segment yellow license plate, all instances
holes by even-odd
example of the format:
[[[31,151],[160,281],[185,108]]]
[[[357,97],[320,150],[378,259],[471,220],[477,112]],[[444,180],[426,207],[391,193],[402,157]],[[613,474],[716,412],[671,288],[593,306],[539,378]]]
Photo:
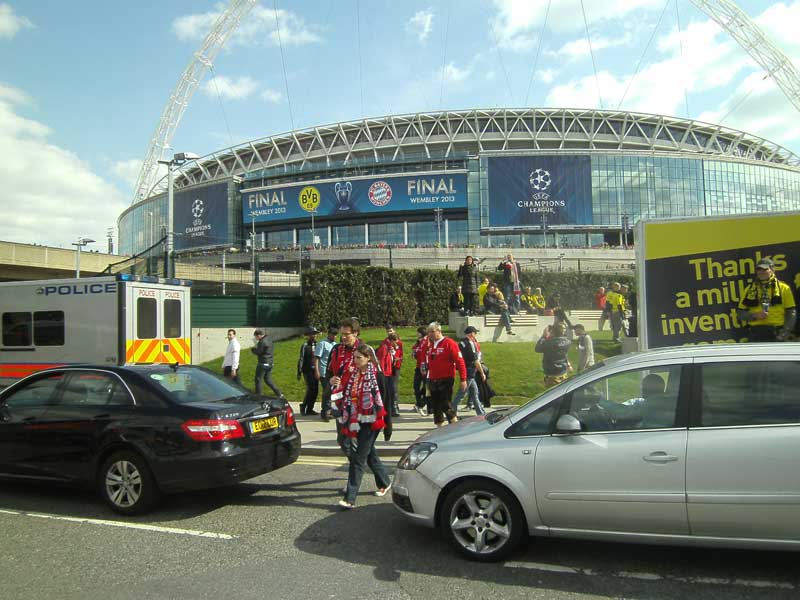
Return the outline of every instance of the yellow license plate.
[[[250,423],[251,431],[255,433],[268,430],[277,428],[279,424],[277,417],[269,417],[271,418],[261,419],[257,420]]]

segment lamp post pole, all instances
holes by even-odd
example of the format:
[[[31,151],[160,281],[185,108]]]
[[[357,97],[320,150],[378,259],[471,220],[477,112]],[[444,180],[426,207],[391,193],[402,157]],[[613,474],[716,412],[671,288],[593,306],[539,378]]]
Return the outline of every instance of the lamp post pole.
[[[95,240],[88,238],[79,237],[77,241],[72,243],[72,245],[76,246],[76,278],[80,278],[80,256],[82,247],[95,242]]]
[[[165,164],[167,168],[167,227],[165,245],[166,262],[165,267],[165,275],[168,277],[174,277],[174,268],[171,263],[172,255],[174,248],[174,191],[173,166],[178,165],[182,165],[189,161],[199,159],[199,155],[189,152],[174,153],[172,160],[159,160],[158,164]]]

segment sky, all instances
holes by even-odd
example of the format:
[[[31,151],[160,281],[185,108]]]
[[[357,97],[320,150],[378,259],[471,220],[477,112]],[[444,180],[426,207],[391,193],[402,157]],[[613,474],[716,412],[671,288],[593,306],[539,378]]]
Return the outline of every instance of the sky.
[[[302,128],[361,118],[430,111],[496,107],[611,108],[697,119],[761,136],[800,155],[800,117],[776,85],[732,38],[687,0],[583,0],[592,54],[580,0],[297,0],[293,2],[259,0],[222,49],[191,99],[171,143],[175,152],[192,152],[202,156],[240,143]],[[103,249],[108,228],[115,228],[119,214],[131,204],[139,170],[169,96],[226,3],[211,0],[112,2],[103,0],[0,0],[0,240],[67,247],[80,236],[99,241],[89,248]],[[770,39],[800,69],[800,0],[776,2],[739,0],[738,4]]]

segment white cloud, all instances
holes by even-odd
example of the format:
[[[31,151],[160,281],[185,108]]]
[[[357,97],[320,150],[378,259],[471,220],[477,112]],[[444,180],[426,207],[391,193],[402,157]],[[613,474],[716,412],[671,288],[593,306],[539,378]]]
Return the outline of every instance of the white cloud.
[[[434,14],[432,7],[425,10],[417,11],[414,15],[408,22],[406,26],[407,31],[418,38],[419,42],[425,42],[428,38],[432,30]]]
[[[23,16],[18,16],[14,14],[13,7],[6,3],[0,4],[0,39],[11,39],[23,28],[32,28],[33,24],[29,19]]]
[[[581,58],[590,56],[590,48],[588,40],[585,37],[568,42],[556,51],[556,54],[565,57],[569,60],[576,60]],[[630,45],[633,40],[633,36],[629,32],[624,35],[613,38],[605,37],[592,38],[591,43],[591,48],[592,52],[597,52],[607,48]]]
[[[493,0],[496,13],[489,24],[500,47],[518,51],[527,51],[533,48],[547,12],[548,0]],[[624,19],[631,13],[638,10],[660,10],[663,6],[663,0],[607,0],[603,2],[585,2],[586,16],[589,25],[615,20]],[[549,33],[559,35],[584,30],[584,24],[579,0],[552,0],[548,18],[547,28]]]
[[[256,80],[248,76],[235,77],[217,76],[210,79],[203,85],[202,89],[204,93],[215,98],[219,94],[224,100],[245,100],[258,90],[259,84]]]
[[[67,246],[79,236],[87,236],[101,241],[107,228],[114,225],[127,200],[119,190],[94,173],[89,166],[72,153],[49,142],[50,128],[43,124],[20,116],[16,110],[24,104],[27,95],[18,89],[0,85],[0,155],[4,156],[0,164],[0,179],[3,183],[3,201],[0,205],[0,240]]]
[[[279,39],[276,23],[276,10],[257,4],[232,34],[229,45],[257,45],[261,44],[278,45]],[[280,41],[284,46],[301,45],[320,42],[319,29],[306,24],[303,18],[292,12],[278,8],[277,17],[280,27]],[[182,41],[188,42],[203,40],[224,10],[224,5],[216,5],[214,10],[204,13],[183,16],[175,19],[172,24],[173,33]]]
[[[130,159],[115,162],[111,167],[111,171],[124,182],[128,185],[131,190],[136,186],[143,162],[143,159]]]
[[[279,91],[271,89],[264,89],[260,95],[261,99],[268,103],[277,104],[281,102],[284,96]]]
[[[555,79],[558,73],[554,69],[548,68],[541,70],[537,70],[535,74],[536,78],[546,84],[552,83]]]
[[[444,71],[444,77],[445,83],[459,83],[467,79],[470,75],[472,70],[471,67],[460,68],[452,62],[446,64]],[[440,72],[440,78],[441,76],[441,70]]]
[[[764,73],[756,72],[743,79],[735,91],[717,110],[706,111],[697,116],[698,120],[716,124],[721,122],[724,126],[754,134],[780,144],[795,142],[800,139],[800,122],[798,122],[796,110],[777,87],[773,80],[765,77]]]

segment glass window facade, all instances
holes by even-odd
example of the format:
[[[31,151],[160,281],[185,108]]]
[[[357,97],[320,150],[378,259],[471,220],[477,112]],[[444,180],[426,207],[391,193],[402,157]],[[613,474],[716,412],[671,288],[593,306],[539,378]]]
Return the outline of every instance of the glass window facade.
[[[434,246],[438,243],[439,235],[436,222],[432,219],[429,221],[408,222],[408,243],[410,247],[419,246]],[[444,223],[442,223],[441,232],[441,243],[444,244],[445,235],[444,232]]]
[[[396,245],[403,244],[405,239],[404,234],[404,222],[396,222],[394,223],[378,223],[369,225],[369,242],[371,246],[382,244],[387,245]]]
[[[333,246],[363,246],[365,243],[365,231],[364,224],[353,225],[332,226],[332,237],[331,241]]]
[[[448,231],[448,243],[452,246],[465,246],[469,245],[469,240],[468,221],[465,219],[450,219],[447,221]]]
[[[271,231],[266,233],[266,248],[283,248],[292,247],[294,244],[293,230],[288,230],[286,231]]]
[[[658,218],[678,216],[699,216],[704,214],[703,183],[703,161],[698,159],[626,155],[592,155],[592,212],[594,225],[620,226],[622,215],[627,214],[632,224],[644,217]]]

